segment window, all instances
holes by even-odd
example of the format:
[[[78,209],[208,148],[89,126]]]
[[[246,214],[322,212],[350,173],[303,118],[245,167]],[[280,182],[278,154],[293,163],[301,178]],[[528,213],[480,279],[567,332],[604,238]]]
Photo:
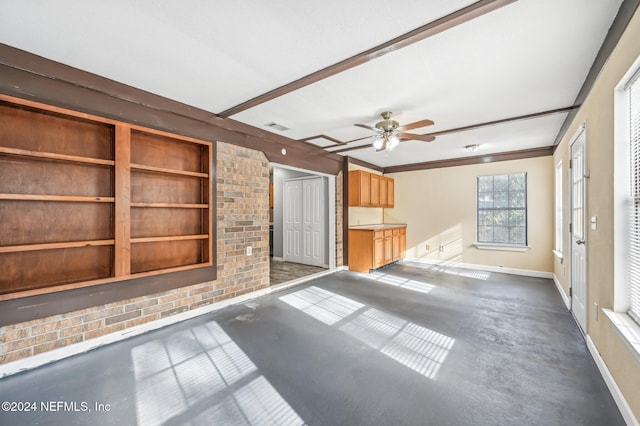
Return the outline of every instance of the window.
[[[562,209],[563,195],[562,191],[563,187],[563,174],[562,161],[559,161],[556,166],[555,171],[555,247],[555,255],[562,258],[563,244],[563,218]]]
[[[629,207],[627,224],[628,234],[628,246],[627,271],[630,289],[630,301],[629,314],[635,321],[640,323],[640,78],[640,71],[638,71],[627,85],[626,92],[628,99],[629,119],[629,156],[630,190],[627,194]]]
[[[485,176],[477,177],[477,239],[478,243],[502,245],[527,246],[527,173],[519,173]]]
[[[640,357],[640,57],[615,89],[615,97],[614,186],[614,279],[614,311],[604,310],[621,334]]]

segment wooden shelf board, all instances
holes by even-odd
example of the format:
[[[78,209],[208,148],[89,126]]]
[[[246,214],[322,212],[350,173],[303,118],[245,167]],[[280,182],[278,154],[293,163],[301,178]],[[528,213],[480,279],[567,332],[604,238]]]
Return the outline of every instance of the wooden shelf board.
[[[0,193],[0,200],[32,201],[51,201],[68,202],[111,203],[115,202],[115,197],[100,197],[78,196],[52,195],[24,194],[14,194]]]
[[[201,209],[205,209],[209,208],[209,204],[195,204],[173,203],[148,203],[132,202],[130,207],[151,208],[184,208]]]
[[[0,253],[10,253],[32,251],[71,248],[76,248],[94,246],[114,245],[115,241],[116,240],[111,239],[107,240],[93,240],[53,243],[31,244],[27,245],[5,246],[0,246]]]
[[[164,168],[152,166],[131,163],[131,170],[139,170],[159,173],[168,174],[196,177],[204,178],[208,178],[208,174],[199,172],[188,171],[173,169]]]
[[[187,235],[169,236],[153,237],[131,238],[131,243],[147,243],[152,242],[175,241],[196,240],[203,239],[207,239],[210,237],[206,234],[200,234],[196,235]]]
[[[81,288],[105,284],[117,282],[132,279],[188,270],[212,266],[214,262],[209,262],[157,270],[133,274],[122,277],[112,277],[75,283],[65,284],[28,290],[24,290],[16,292],[0,294],[0,301],[11,300],[19,298],[58,292],[68,290]]]
[[[34,151],[14,148],[0,147],[0,154],[11,155],[16,156],[37,158],[46,160],[50,160],[70,162],[88,164],[112,166],[116,163],[112,160],[109,160],[78,156],[45,152]]]

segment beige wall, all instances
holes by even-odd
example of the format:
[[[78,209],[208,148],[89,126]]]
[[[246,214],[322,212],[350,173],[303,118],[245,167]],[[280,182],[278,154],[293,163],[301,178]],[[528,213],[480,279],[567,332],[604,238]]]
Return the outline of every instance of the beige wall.
[[[389,174],[395,179],[395,208],[384,210],[384,221],[407,223],[407,257],[446,261],[546,272],[551,272],[553,267],[552,255],[553,237],[553,167],[552,156],[538,158]],[[517,172],[528,172],[528,238],[531,249],[526,252],[483,250],[477,249],[473,244],[476,240],[476,178],[481,175],[502,174]],[[439,245],[444,245],[444,252],[439,251]]]
[[[637,419],[640,419],[640,360],[632,354],[608,319],[601,311],[596,318],[596,303],[602,308],[613,309],[614,283],[613,181],[614,135],[614,89],[640,54],[640,10],[637,10],[623,35],[554,155],[555,162],[562,158],[565,171],[564,223],[569,224],[568,155],[570,142],[581,124],[586,122],[587,159],[590,175],[587,185],[587,217],[598,216],[598,229],[587,233],[588,289],[587,311],[588,315],[587,332],[592,339]],[[554,272],[566,291],[570,286],[569,234],[565,234],[565,264],[555,263]]]

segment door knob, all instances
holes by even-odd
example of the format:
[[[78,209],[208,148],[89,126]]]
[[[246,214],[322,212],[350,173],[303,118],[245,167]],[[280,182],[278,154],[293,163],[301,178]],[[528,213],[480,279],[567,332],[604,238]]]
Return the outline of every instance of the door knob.
[[[576,244],[581,245],[583,245],[587,242],[584,240],[578,240],[577,239]]]

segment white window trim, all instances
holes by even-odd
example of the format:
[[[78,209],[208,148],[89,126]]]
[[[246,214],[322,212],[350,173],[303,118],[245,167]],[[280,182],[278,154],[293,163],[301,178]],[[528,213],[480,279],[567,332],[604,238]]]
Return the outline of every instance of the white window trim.
[[[561,261],[563,260],[563,233],[564,229],[563,222],[563,185],[564,181],[563,176],[563,164],[561,159],[555,166],[555,173],[554,177],[555,193],[554,217],[555,227],[555,247],[553,251],[554,255]]]
[[[640,362],[640,326],[632,320],[628,314],[624,313],[615,312],[609,309],[602,309],[602,310],[610,320],[626,344]]]
[[[522,252],[527,251],[531,248],[528,244],[529,240],[529,224],[528,220],[529,206],[529,201],[528,172],[510,172],[512,173],[507,173],[488,175],[482,175],[485,176],[489,176],[508,175],[522,173],[525,175],[525,223],[525,244],[494,243],[492,242],[480,242],[476,241],[472,243],[477,249],[484,250],[490,250],[509,251]],[[478,216],[479,209],[478,194],[478,186],[476,186],[476,239],[478,236],[479,227]],[[477,183],[478,176],[476,180]]]
[[[625,90],[626,85],[634,74],[640,69],[640,56],[614,89],[614,182],[613,186],[614,212],[614,303],[613,310],[607,309],[603,310],[628,347],[635,356],[640,360],[640,327],[627,313],[630,306],[629,284],[627,280],[627,245],[626,247],[628,216],[627,202],[630,189],[630,172],[629,167],[630,159],[629,120],[628,97]]]
[[[516,245],[500,243],[491,243],[479,242],[475,242],[471,244],[473,244],[477,249],[484,250],[510,251],[519,252],[524,252],[530,250],[531,248],[530,246],[520,245]]]

